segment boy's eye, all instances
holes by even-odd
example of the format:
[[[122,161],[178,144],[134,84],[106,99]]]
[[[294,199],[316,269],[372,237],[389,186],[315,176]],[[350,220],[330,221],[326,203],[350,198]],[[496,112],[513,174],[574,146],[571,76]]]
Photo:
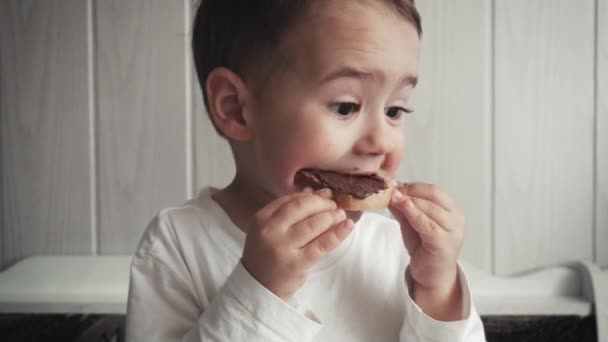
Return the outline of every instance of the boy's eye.
[[[392,119],[399,119],[403,113],[404,113],[408,114],[413,112],[413,110],[407,108],[399,107],[388,107],[385,112],[388,117]]]
[[[338,103],[334,103],[330,105],[331,110],[333,111],[341,116],[345,116],[345,117],[357,112],[360,110],[360,105],[356,103],[352,102],[340,102]]]

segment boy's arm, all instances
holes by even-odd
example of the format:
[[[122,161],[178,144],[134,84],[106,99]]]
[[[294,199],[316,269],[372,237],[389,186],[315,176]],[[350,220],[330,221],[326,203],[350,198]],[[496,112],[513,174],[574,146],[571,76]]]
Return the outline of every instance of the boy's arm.
[[[452,275],[447,277],[445,283],[440,286],[433,288],[427,288],[414,282],[413,286],[408,288],[411,296],[417,304],[427,315],[436,320],[441,321],[457,321],[462,319],[464,310],[463,305],[463,300],[464,294],[460,282],[458,274],[458,268],[454,264]]]
[[[308,341],[320,330],[320,324],[302,308],[292,301],[285,302],[264,287],[250,275],[240,262],[233,266],[227,264],[223,267],[234,267],[232,273],[225,279],[208,280],[209,289],[198,289],[190,277],[190,271],[183,258],[183,251],[176,240],[175,230],[172,225],[175,220],[162,213],[154,218],[148,227],[133,258],[131,266],[126,326],[127,341],[131,342],[216,341]],[[217,281],[221,281],[225,284],[215,292]],[[206,297],[199,299],[199,293]]]
[[[197,305],[196,292],[164,263],[154,256],[135,256],[132,264],[127,315],[127,341],[274,341],[310,341],[319,332],[320,324],[306,316],[297,308],[284,302],[258,283],[239,263],[215,297],[207,308],[201,308]]]
[[[404,290],[406,294],[406,314],[400,337],[400,341],[435,341],[456,342],[460,341],[473,342],[486,342],[483,324],[474,306],[469,290],[468,281],[461,267],[458,265],[458,294],[452,294],[442,298],[434,297],[434,293],[424,293],[420,296],[419,289],[415,289],[415,283],[409,272],[409,266],[405,273]],[[447,321],[438,320],[425,313],[417,302],[424,302],[426,311],[432,313],[434,304],[452,304],[462,312],[455,313],[450,310],[441,310],[438,316],[447,315]],[[452,319],[454,314],[459,317]],[[411,297],[416,297],[416,301]]]
[[[485,341],[481,319],[474,309],[465,275],[456,262],[464,239],[465,218],[462,211],[448,194],[435,185],[426,183],[401,183],[395,188],[389,209],[400,225],[403,242],[410,257],[410,265],[406,271],[406,321],[402,330],[402,340],[416,341]]]

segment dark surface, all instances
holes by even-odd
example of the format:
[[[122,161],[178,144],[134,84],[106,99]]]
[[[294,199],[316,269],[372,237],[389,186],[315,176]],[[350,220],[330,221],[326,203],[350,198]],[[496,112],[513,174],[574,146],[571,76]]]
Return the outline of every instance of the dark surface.
[[[31,341],[60,342],[93,342],[110,341],[113,336],[118,336],[117,342],[122,340],[124,331],[124,316],[76,315],[0,315],[0,342],[27,342]],[[482,318],[488,342],[541,342],[545,341],[560,342],[597,342],[595,316],[582,317],[574,316],[486,316]]]
[[[52,315],[44,314],[36,315],[14,314],[4,314],[0,316],[0,341],[5,342],[36,342],[40,341],[49,342],[94,342],[111,341],[112,337],[116,336],[116,341],[121,341],[123,337],[124,323],[124,316],[80,315]]]
[[[487,316],[482,318],[488,342],[526,342],[530,341],[539,342],[549,341],[556,342],[597,342],[597,333],[595,316],[582,317],[574,316]]]

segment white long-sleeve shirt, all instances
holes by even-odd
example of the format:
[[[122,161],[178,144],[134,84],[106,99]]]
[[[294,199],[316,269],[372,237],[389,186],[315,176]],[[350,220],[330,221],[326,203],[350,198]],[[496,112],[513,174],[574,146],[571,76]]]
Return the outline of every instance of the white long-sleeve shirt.
[[[196,198],[179,207],[165,209],[153,219],[143,237],[132,262],[127,317],[127,341],[166,341],[450,341],[485,341],[482,322],[474,307],[465,274],[459,269],[459,278],[463,292],[463,307],[462,320],[451,322],[436,321],[423,313],[409,295],[405,273],[409,258],[403,245],[399,226],[396,221],[381,215],[364,213],[348,238],[314,267],[305,283],[288,302],[282,301],[253,278],[240,263],[245,238],[245,234],[235,226],[224,211],[210,196],[215,190],[207,188]]]

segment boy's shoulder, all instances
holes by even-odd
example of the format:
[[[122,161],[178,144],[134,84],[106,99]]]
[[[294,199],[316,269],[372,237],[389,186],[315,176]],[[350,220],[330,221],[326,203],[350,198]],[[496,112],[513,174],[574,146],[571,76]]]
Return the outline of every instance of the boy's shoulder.
[[[163,248],[164,250],[168,246],[178,245],[180,240],[188,239],[189,236],[204,229],[206,225],[210,225],[221,219],[217,209],[213,205],[210,195],[210,189],[203,189],[197,196],[179,205],[167,207],[158,212],[148,224],[139,243],[136,254],[141,255],[157,253],[156,249]]]

